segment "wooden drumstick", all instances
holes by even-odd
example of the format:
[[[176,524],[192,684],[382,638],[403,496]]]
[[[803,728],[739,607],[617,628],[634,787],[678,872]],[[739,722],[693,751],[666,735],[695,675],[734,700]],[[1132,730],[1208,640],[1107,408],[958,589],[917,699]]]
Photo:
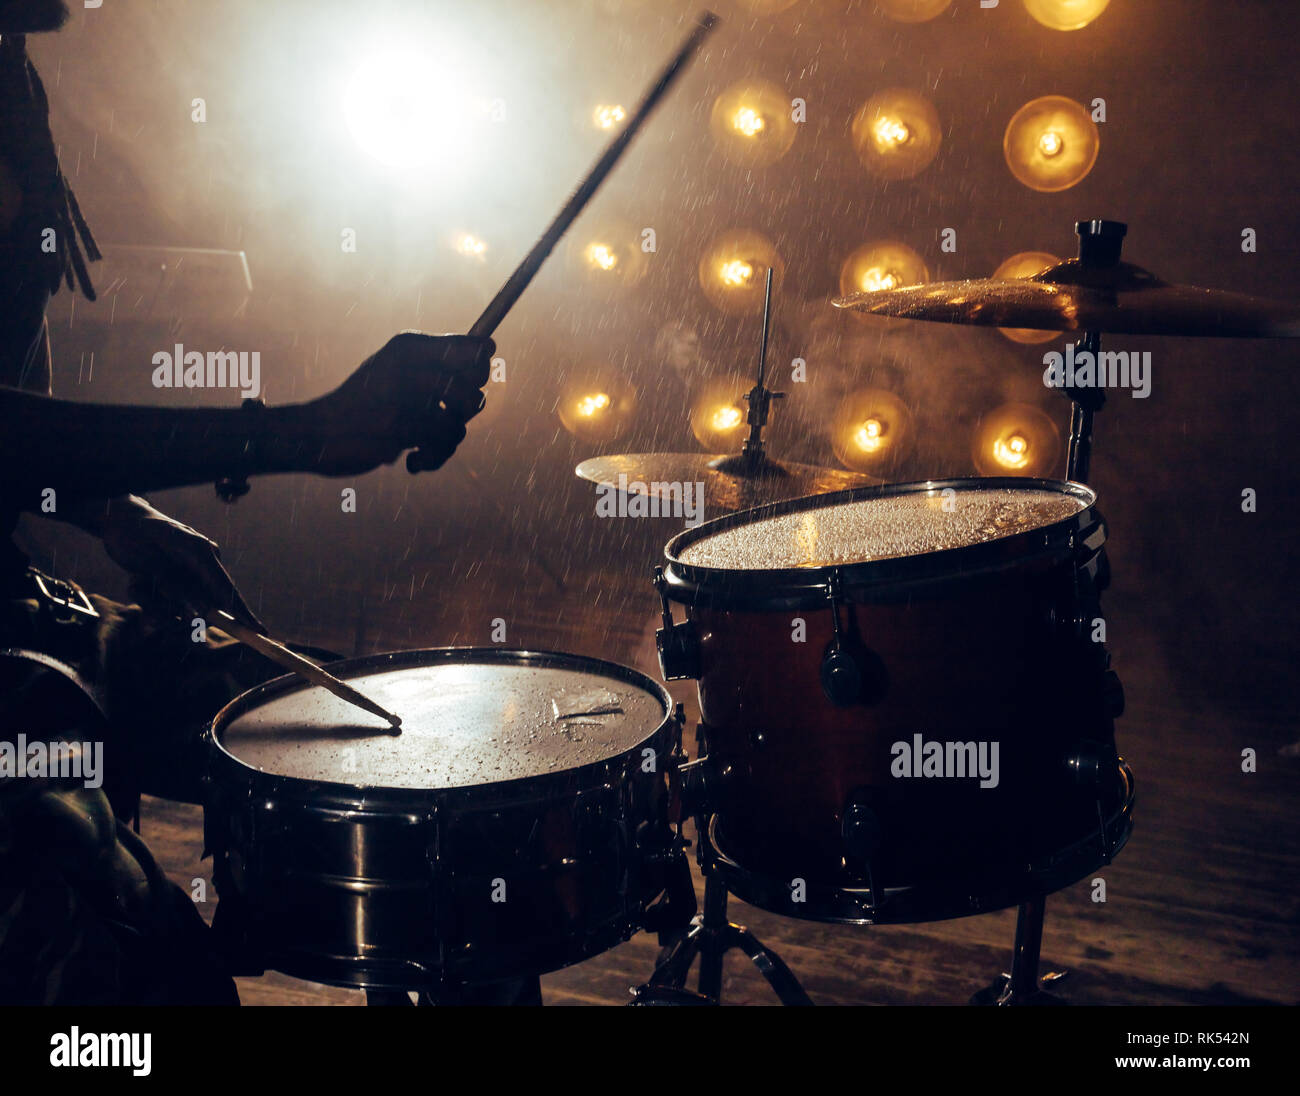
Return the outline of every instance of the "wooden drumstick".
[[[282,644],[241,623],[230,614],[219,610],[214,614],[220,628],[242,643],[309,681],[327,690],[347,702],[382,718],[389,723],[395,733],[400,733],[401,718],[385,709],[345,682],[328,673],[315,663],[291,650]]]
[[[553,221],[469,330],[471,336],[485,337],[492,335],[566,231],[588,203],[654,109],[682,72],[719,20],[713,12],[705,11],[698,16],[696,25],[673,59],[667,64],[626,125],[582,181]]]
[[[645,122],[719,21],[714,13],[705,10],[698,16],[696,25],[675,55],[661,72],[623,129],[588,173],[545,231],[471,327],[467,334],[478,337],[490,337],[530,283],[564,234],[587,205]],[[417,450],[407,454],[406,467],[413,473],[429,468]]]

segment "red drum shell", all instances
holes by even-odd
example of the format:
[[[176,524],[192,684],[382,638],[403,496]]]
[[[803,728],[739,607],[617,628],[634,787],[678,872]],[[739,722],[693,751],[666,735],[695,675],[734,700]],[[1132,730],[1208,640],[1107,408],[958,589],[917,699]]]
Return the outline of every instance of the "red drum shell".
[[[959,480],[937,485],[892,485],[779,504],[708,523],[675,539],[668,547],[668,596],[685,603],[699,638],[699,694],[709,757],[732,771],[718,805],[720,839],[737,863],[770,875],[860,886],[871,875],[880,886],[897,886],[1019,863],[1097,826],[1097,795],[1073,785],[1065,760],[1079,741],[1113,744],[1113,725],[1105,703],[1105,655],[1074,622],[1092,619],[1091,601],[1105,533],[1087,488],[1044,481]],[[845,708],[832,703],[820,685],[820,665],[833,637],[826,569],[713,573],[681,562],[682,551],[714,527],[742,524],[768,515],[917,490],[1019,488],[1027,485],[1074,494],[1083,506],[1069,521],[999,541],[913,557],[839,567],[841,633],[858,641],[856,661],[866,669],[866,698]],[[998,742],[998,786],[980,789],[978,781],[892,776],[896,742],[912,746],[918,733],[924,742]],[[843,827],[850,802],[866,808],[881,832],[868,856],[847,858]],[[793,641],[800,620],[806,630],[804,643]]]

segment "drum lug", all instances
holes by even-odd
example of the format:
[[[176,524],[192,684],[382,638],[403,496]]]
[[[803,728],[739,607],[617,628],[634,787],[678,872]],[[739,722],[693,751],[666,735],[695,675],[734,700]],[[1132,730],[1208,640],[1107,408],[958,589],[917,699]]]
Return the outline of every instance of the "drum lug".
[[[833,569],[828,579],[827,589],[832,617],[833,638],[823,655],[819,675],[824,695],[837,707],[846,707],[856,702],[862,695],[862,676],[860,667],[845,646],[842,639],[839,619],[840,577],[838,569]]]
[[[720,765],[706,756],[681,766],[678,770],[681,792],[682,818],[701,815],[707,811],[712,812],[718,809],[734,770],[730,764]]]
[[[872,861],[878,851],[883,839],[883,827],[877,812],[868,804],[872,793],[869,789],[859,788],[850,793],[845,802],[841,818],[841,837],[845,866],[857,874],[867,879],[871,887],[873,904],[879,905],[880,897],[876,892],[872,870]]]
[[[1094,741],[1084,740],[1076,743],[1064,761],[1074,783],[1084,789],[1100,791],[1113,779],[1119,762],[1117,751],[1113,745]]]
[[[667,584],[661,567],[655,567],[653,583],[661,599],[662,625],[656,632],[656,645],[662,676],[665,681],[699,678],[699,644],[698,631],[693,621],[674,622],[671,608],[666,592]]]

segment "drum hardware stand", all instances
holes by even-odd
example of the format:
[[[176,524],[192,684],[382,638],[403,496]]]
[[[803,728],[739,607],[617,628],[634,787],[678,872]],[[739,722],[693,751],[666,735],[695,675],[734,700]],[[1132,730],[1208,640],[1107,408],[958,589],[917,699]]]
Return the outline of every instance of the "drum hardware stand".
[[[687,930],[670,939],[661,951],[655,968],[647,982],[633,990],[633,1005],[663,1005],[668,1004],[721,1005],[724,960],[727,952],[736,948],[744,953],[768,982],[783,1005],[810,1007],[813,1003],[788,967],[778,955],[767,948],[745,927],[730,921],[727,908],[729,893],[724,881],[713,871],[709,856],[705,853],[707,819],[700,808],[694,815],[697,837],[697,859],[705,882],[703,910],[693,918]],[[698,993],[687,989],[685,985],[691,967],[698,955],[699,961]],[[697,727],[697,754],[704,755],[706,747],[703,724]]]
[[[1104,406],[1105,394],[1100,384],[1089,388],[1068,388],[1063,390],[1073,403],[1067,463],[1067,479],[1076,482],[1087,482],[1090,466],[1094,415]],[[1122,244],[1128,228],[1124,223],[1104,220],[1078,221],[1075,228],[1079,238],[1079,264],[1086,269],[1103,269],[1118,266]],[[1075,345],[1076,353],[1090,352],[1096,367],[1100,344],[1100,331],[1086,331]]]
[[[745,477],[772,477],[787,475],[785,469],[767,458],[762,439],[762,429],[767,423],[771,400],[784,398],[786,393],[773,391],[765,386],[766,362],[770,324],[773,269],[769,266],[766,273],[764,308],[756,379],[756,384],[744,397],[748,404],[747,421],[751,429],[740,454],[725,457],[713,463],[713,467],[719,471]]]
[[[1043,986],[1058,981],[1068,974],[1063,971],[1048,972],[1040,977],[1038,973],[1045,909],[1046,895],[1038,895],[1019,905],[1011,969],[1010,973],[1004,973],[989,986],[975,993],[970,1000],[970,1005],[985,1006],[1056,1006],[1068,1004],[1063,999],[1046,991]]]
[[[970,1004],[980,1006],[1064,1005],[1069,1003],[1042,988],[1067,977],[1068,971],[1052,971],[1039,976],[1038,971],[1047,894],[1040,894],[1019,905],[1011,971],[1002,973],[992,984],[977,992],[970,998]],[[1081,743],[1065,760],[1077,784],[1101,789],[1105,772],[1112,772],[1122,764],[1114,748],[1100,744]],[[1104,863],[1111,863],[1123,840],[1110,843],[1101,794],[1098,789],[1098,807],[1100,852]]]

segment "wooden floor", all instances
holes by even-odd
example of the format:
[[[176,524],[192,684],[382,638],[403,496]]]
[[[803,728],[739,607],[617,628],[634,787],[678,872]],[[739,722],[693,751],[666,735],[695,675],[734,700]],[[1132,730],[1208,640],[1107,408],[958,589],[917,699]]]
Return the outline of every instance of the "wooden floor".
[[[1042,968],[1069,971],[1055,991],[1072,1002],[1102,1004],[1298,1003],[1300,979],[1300,848],[1295,839],[1300,813],[1300,764],[1294,748],[1295,727],[1282,717],[1190,710],[1162,672],[1157,635],[1133,634],[1142,614],[1132,613],[1122,668],[1130,703],[1116,733],[1138,780],[1137,825],[1127,849],[1104,871],[1106,902],[1095,903],[1087,880],[1049,899]],[[1014,910],[947,922],[899,927],[823,926],[786,919],[733,902],[731,915],[782,956],[818,1004],[960,1004],[1007,966],[1015,923]],[[640,593],[633,612],[618,597],[574,610],[572,592],[518,614],[510,644],[597,653],[653,673],[652,602]],[[652,968],[657,942],[644,934],[596,958],[542,979],[546,1004],[620,1004]],[[201,862],[200,808],[150,799],[143,807],[143,834],[171,876],[188,889],[193,879],[209,875],[210,862]],[[482,643],[482,598],[445,608],[436,636],[405,633],[395,610],[388,629],[381,608],[368,623],[370,647]],[[271,975],[239,982],[245,1004],[363,1004],[363,994]],[[775,999],[753,967],[735,952],[727,959],[724,997],[728,1004],[772,1004]],[[350,650],[354,624],[321,620],[315,635],[295,637]],[[1241,772],[1241,751],[1249,746],[1258,752],[1258,772]],[[691,688],[672,685],[678,700],[692,701]],[[216,898],[210,894],[203,912],[210,917]]]

